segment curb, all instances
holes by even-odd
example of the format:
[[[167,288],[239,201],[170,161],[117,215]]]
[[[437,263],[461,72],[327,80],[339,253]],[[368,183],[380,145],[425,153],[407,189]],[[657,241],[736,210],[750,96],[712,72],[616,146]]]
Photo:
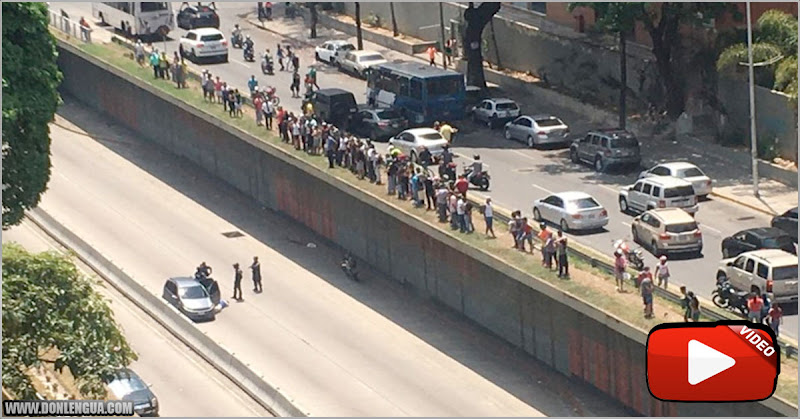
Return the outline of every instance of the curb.
[[[268,28],[264,23],[255,19],[249,18],[244,18],[249,24],[258,29],[266,31],[285,39],[292,39],[292,41],[305,45],[307,47],[315,47],[317,46],[307,41],[293,38],[289,38],[286,34],[281,33],[273,29]],[[301,12],[299,15],[305,23],[305,17]]]
[[[769,211],[754,205],[748,203],[728,195],[720,194],[717,193],[712,190],[710,195],[732,203],[740,205],[769,216],[774,216],[779,214]]]

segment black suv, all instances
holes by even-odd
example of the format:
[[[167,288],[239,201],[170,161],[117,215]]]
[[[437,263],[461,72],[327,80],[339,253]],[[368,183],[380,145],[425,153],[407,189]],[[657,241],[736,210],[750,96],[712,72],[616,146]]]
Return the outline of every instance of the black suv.
[[[209,5],[204,5],[199,2],[195,5],[191,5],[187,2],[183,2],[180,10],[177,15],[177,23],[178,27],[189,30],[197,28],[210,27],[219,29],[220,25],[220,20],[213,4]]]
[[[314,113],[322,119],[323,121],[334,125],[341,129],[347,129],[351,119],[358,109],[354,95],[350,92],[337,88],[327,88],[315,91],[311,97]]]
[[[641,167],[640,145],[635,135],[625,130],[613,129],[602,130],[590,131],[584,138],[574,141],[570,148],[570,158],[575,164],[582,161],[592,164],[596,171],[603,172],[610,166],[615,165]]]

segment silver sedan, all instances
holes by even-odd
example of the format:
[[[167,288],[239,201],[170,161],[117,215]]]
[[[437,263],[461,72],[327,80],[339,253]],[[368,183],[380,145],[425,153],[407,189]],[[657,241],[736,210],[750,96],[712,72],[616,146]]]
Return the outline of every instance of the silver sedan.
[[[537,222],[546,221],[559,226],[565,232],[572,230],[599,230],[608,224],[608,213],[601,204],[590,195],[583,192],[576,191],[557,193],[542,199],[536,200],[533,205],[533,217]]]
[[[558,144],[564,144],[568,143],[569,127],[557,117],[548,115],[541,115],[529,116],[525,115],[508,122],[505,126],[504,133],[506,140],[512,140],[523,141],[531,148],[543,145]]]

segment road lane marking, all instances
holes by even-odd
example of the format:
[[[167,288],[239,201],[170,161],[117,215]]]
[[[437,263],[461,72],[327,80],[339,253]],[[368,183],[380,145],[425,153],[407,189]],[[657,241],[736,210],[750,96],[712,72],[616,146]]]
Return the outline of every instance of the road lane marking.
[[[238,60],[231,58],[230,57],[230,61],[231,61],[238,64],[243,66],[247,68],[249,68],[249,65]]]
[[[627,222],[623,222],[625,221],[622,222],[620,223],[628,227],[631,227],[631,224]]]
[[[618,190],[607,185],[597,183],[599,184],[594,184],[604,189],[608,190],[615,193],[618,193]]]
[[[514,153],[526,158],[534,161],[538,161],[538,159],[534,158],[534,157],[515,149],[510,151],[514,152]]]
[[[701,231],[703,229],[707,229],[720,235],[722,235],[722,233],[721,231],[717,229],[704,224],[700,223],[701,227]]]
[[[555,194],[555,193],[545,188],[535,184],[532,184],[532,186],[541,190],[549,194]]]

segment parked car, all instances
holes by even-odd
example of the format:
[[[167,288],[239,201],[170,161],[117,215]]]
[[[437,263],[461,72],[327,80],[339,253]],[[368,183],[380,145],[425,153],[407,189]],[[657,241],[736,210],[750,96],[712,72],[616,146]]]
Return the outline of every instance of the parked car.
[[[646,247],[657,257],[669,253],[690,252],[698,255],[702,253],[703,245],[702,234],[698,224],[692,216],[680,208],[660,208],[648,210],[634,219],[631,224],[631,231],[634,242]]]
[[[219,290],[218,285],[214,282],[211,290],[208,289],[196,279],[191,277],[177,277],[169,278],[164,284],[162,297],[169,303],[174,306],[185,315],[194,321],[211,320],[215,320],[215,305],[213,299],[219,300]]]
[[[622,188],[619,193],[619,206],[622,213],[641,212],[657,208],[680,208],[693,215],[698,211],[697,199],[692,183],[676,178],[667,176],[654,176],[637,180],[635,184]]]
[[[354,117],[350,126],[351,131],[363,137],[367,137],[375,141],[389,138],[408,128],[408,122],[398,110],[391,108],[381,108],[362,106]]]
[[[134,411],[138,416],[158,416],[159,408],[158,400],[147,384],[133,371],[127,368],[122,368],[114,373],[111,379],[106,382],[107,387],[116,399],[123,401],[128,401],[133,403]]]
[[[583,192],[563,192],[551,195],[545,198],[534,201],[533,208],[533,216],[536,221],[546,221],[559,226],[564,232],[575,230],[594,230],[601,229],[609,223],[608,214],[601,204],[590,195]]]
[[[762,249],[781,249],[791,253],[796,253],[795,246],[790,236],[785,232],[777,228],[770,227],[766,228],[754,228],[743,230],[723,239],[721,246],[722,254],[724,258],[729,258],[734,257],[744,252]]]
[[[794,207],[780,215],[774,217],[771,222],[771,226],[785,231],[792,239],[796,244],[798,241],[798,207]]]
[[[326,62],[332,65],[336,65],[338,60],[343,53],[356,50],[355,46],[350,42],[342,40],[331,40],[323,43],[315,48],[315,56],[317,60]]]
[[[311,99],[315,113],[325,122],[333,124],[341,129],[347,129],[352,118],[356,113],[358,109],[354,95],[350,92],[337,88],[327,88],[315,91]]]
[[[636,137],[628,131],[616,129],[591,131],[584,137],[574,142],[570,148],[570,159],[575,163],[586,162],[593,165],[596,171],[601,172],[605,171],[608,167],[616,165],[633,166],[638,168],[641,164],[640,145]]]
[[[512,100],[503,98],[490,98],[483,101],[473,108],[472,113],[473,120],[477,123],[486,122],[490,128],[494,128],[510,120],[520,116],[520,109],[516,103]]]
[[[782,304],[798,304],[798,260],[797,256],[780,249],[763,249],[743,253],[734,258],[722,259],[716,276],[718,281],[728,280],[736,290],[750,292],[751,285],[757,285],[762,292],[772,293],[773,301]]]
[[[219,29],[220,25],[220,20],[213,3],[206,5],[199,3],[192,5],[188,2],[183,2],[176,18],[178,27],[189,30],[197,28],[209,27]]]
[[[569,127],[557,117],[548,115],[537,115],[535,116],[521,116],[505,124],[504,134],[506,139],[511,140],[523,141],[531,148],[542,145],[551,144],[562,144],[568,142]]]
[[[410,157],[412,161],[417,161],[417,155],[422,146],[426,146],[433,156],[440,156],[444,150],[444,146],[448,144],[447,140],[443,138],[439,131],[431,128],[414,128],[403,131],[389,140],[389,144],[395,146]]]
[[[371,67],[388,62],[380,52],[370,51],[347,51],[343,56],[338,63],[342,71],[349,72],[363,78],[366,78],[368,72]]]
[[[197,61],[208,58],[216,58],[224,62],[228,62],[228,43],[222,32],[214,28],[199,28],[188,31],[179,41],[181,48],[182,46],[183,55],[193,61]]]
[[[694,164],[686,162],[672,162],[659,164],[650,169],[640,173],[639,178],[655,176],[670,176],[685,180],[691,183],[695,190],[696,195],[700,198],[704,198],[712,192],[712,187],[713,181],[701,170]]]

